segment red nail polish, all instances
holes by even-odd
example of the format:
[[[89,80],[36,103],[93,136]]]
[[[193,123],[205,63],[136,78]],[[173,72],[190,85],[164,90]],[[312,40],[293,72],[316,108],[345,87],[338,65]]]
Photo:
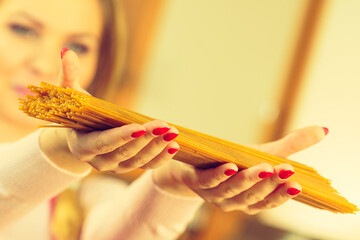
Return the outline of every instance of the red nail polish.
[[[169,150],[168,148],[168,153],[171,154],[173,154],[177,152],[179,150],[176,148],[170,148]]]
[[[164,141],[167,141],[168,142],[176,138],[178,135],[177,133],[168,133],[163,136]]]
[[[162,128],[158,128],[154,129],[152,133],[155,135],[160,135],[164,134],[170,130],[170,128],[166,127]]]
[[[287,191],[288,194],[294,196],[294,195],[298,195],[301,191],[299,189],[293,188],[289,188]]]
[[[227,176],[231,176],[237,173],[238,172],[232,169],[229,169],[227,170],[223,173]]]
[[[324,133],[325,131],[325,136],[329,133],[329,129],[325,127],[323,127]]]
[[[294,173],[293,171],[289,170],[281,170],[279,174],[279,177],[282,179],[286,179],[293,175]]]
[[[62,60],[65,54],[69,49],[65,47],[64,46],[61,50],[61,58]]]
[[[141,130],[141,131],[134,132],[131,136],[133,138],[137,138],[145,134],[147,132],[145,130]]]
[[[258,178],[266,178],[271,176],[275,173],[269,172],[267,172],[263,171],[265,172],[260,172],[258,176],[260,177]]]

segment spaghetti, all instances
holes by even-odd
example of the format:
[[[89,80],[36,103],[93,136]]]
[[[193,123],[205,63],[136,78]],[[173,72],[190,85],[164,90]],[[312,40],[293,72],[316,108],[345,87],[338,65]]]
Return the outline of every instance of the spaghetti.
[[[353,213],[358,210],[357,206],[349,202],[343,197],[330,185],[330,181],[319,174],[312,168],[300,163],[268,154],[254,149],[217,138],[201,133],[175,125],[174,125],[179,131],[179,135],[177,141],[181,147],[175,159],[184,162],[200,168],[207,168],[217,166],[223,163],[230,162],[234,163],[241,169],[245,169],[263,162],[269,163],[274,166],[283,163],[289,163],[294,167],[296,174],[291,178],[302,185],[302,193],[293,199],[316,208],[322,209],[337,213]],[[63,88],[42,82],[40,87],[32,86],[28,86],[37,95],[33,96],[27,96],[23,99],[20,99],[20,109],[28,115],[40,119],[60,124],[62,126],[56,125],[46,125],[41,127],[66,127],[75,129],[81,131],[86,131],[103,130],[133,123],[137,123],[141,124],[153,120],[153,118],[122,108],[114,104],[105,101],[68,88]]]

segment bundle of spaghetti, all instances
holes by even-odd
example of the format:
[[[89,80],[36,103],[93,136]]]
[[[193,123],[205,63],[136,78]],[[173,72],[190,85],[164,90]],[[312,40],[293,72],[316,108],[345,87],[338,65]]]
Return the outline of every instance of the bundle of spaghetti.
[[[289,163],[294,167],[295,173],[292,179],[302,185],[302,193],[293,199],[316,208],[322,209],[338,213],[353,213],[358,210],[357,206],[351,203],[339,194],[331,185],[329,180],[321,176],[317,171],[310,167],[300,163],[268,154],[251,148],[217,138],[173,124],[179,131],[179,135],[176,141],[180,144],[180,149],[175,158],[177,160],[201,168],[210,168],[228,162],[234,163],[241,169],[245,169],[264,162],[272,165],[272,166],[283,163]],[[102,130],[122,126],[126,124],[137,123],[141,124],[153,120],[153,118],[128,110],[106,101],[82,93],[69,88],[63,88],[45,83],[41,83],[41,87],[33,86],[27,87],[37,95],[33,96],[27,96],[23,99],[19,99],[20,103],[20,110],[32,117],[60,124],[44,125],[48,127],[67,127],[82,131],[89,131]]]

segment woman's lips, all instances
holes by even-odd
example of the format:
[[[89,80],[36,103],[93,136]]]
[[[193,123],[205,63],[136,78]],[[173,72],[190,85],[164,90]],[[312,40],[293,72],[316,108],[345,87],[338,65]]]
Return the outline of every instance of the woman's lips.
[[[16,93],[19,96],[17,97],[23,98],[27,95],[35,96],[34,95],[36,94],[32,92],[31,93],[30,89],[26,88],[27,87],[18,86],[14,86],[13,88]]]

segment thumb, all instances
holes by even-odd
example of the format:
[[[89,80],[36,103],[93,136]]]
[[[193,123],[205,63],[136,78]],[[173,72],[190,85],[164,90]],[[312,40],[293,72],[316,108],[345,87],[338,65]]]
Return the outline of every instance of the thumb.
[[[183,183],[195,192],[197,188],[198,189],[206,189],[213,188],[225,181],[233,175],[239,171],[238,167],[233,163],[225,163],[214,168],[202,169],[187,165],[189,167],[182,169],[179,167],[176,168],[175,179],[181,179],[178,181]],[[187,166],[182,163],[184,166]]]
[[[78,57],[75,52],[72,51],[67,48],[62,48],[61,51],[61,66],[59,75],[58,80],[58,85],[65,88],[68,87],[81,92],[86,93],[88,93],[83,89],[82,89],[79,83],[79,66],[80,66]]]
[[[292,132],[283,138],[281,139],[258,146],[258,149],[265,152],[281,157],[287,157],[295,153],[303,150],[321,141],[326,136],[328,132],[328,128],[317,126],[310,126],[304,128],[298,129]]]

